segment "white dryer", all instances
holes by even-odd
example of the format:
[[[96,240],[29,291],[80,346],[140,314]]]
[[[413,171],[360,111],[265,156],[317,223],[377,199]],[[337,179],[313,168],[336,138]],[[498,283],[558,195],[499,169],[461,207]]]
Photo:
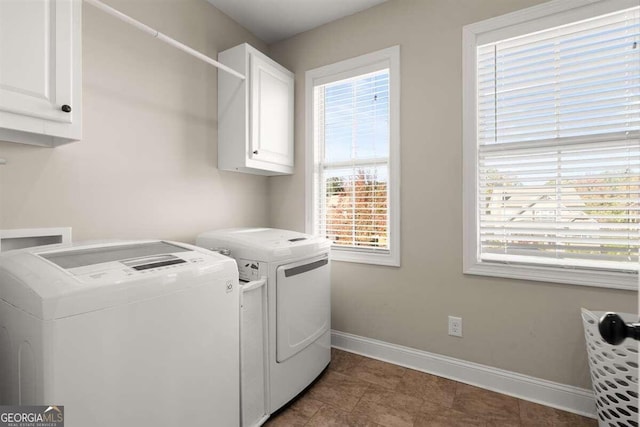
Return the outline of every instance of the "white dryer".
[[[330,362],[330,267],[329,258],[330,240],[292,231],[267,228],[235,228],[202,233],[197,237],[196,245],[215,250],[228,249],[238,265],[240,280],[248,282],[259,280],[262,276],[267,277],[267,331],[268,375],[267,412],[273,413],[305,389],[324,369]]]
[[[159,241],[144,241],[54,248],[50,246],[5,252],[0,257],[0,405],[64,405],[66,426],[71,427],[214,425],[239,426],[239,303],[238,274],[235,262],[227,257],[190,245]]]

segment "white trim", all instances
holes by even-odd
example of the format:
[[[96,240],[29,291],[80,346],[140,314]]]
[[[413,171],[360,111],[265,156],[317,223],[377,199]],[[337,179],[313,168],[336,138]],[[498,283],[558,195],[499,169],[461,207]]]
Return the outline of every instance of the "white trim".
[[[638,6],[638,0],[555,0],[505,15],[490,19],[479,23],[477,28],[474,23],[469,26],[476,31],[480,27],[484,27],[488,30],[478,32],[478,44],[481,45],[537,32],[550,28],[557,27],[603,15]]]
[[[367,62],[368,54],[363,56],[322,67],[312,70],[314,75],[313,82],[315,86],[329,84],[338,81],[343,81],[356,78],[381,71],[389,67],[389,58],[385,56],[380,56],[379,60]],[[344,67],[340,66],[345,61]]]
[[[464,30],[469,31],[476,34],[483,33],[537,19],[564,12],[573,9],[602,1],[600,0],[553,0],[534,6],[495,17],[464,26]]]
[[[593,269],[565,269],[561,267],[551,267],[527,265],[513,265],[485,262],[480,261],[467,265],[465,260],[464,274],[509,278],[586,286],[602,287],[634,291],[638,291],[638,274],[616,272]]]
[[[501,40],[517,37],[524,34],[534,33],[549,28],[556,27],[625,9],[631,8],[638,5],[638,0],[554,0],[545,3],[468,25],[464,28],[476,34],[478,44],[481,45]]]
[[[538,30],[540,25],[551,27],[637,6],[638,0],[554,0],[539,5],[472,24],[463,27],[463,56],[462,60],[463,98],[463,273],[468,274],[529,280],[638,291],[638,275],[590,269],[570,268],[557,268],[542,266],[513,265],[479,261],[478,249],[478,208],[476,195],[478,154],[476,137],[477,125],[476,109],[477,101],[476,51],[480,40],[484,43],[494,39],[507,38]]]
[[[462,154],[463,180],[463,272],[467,273],[476,264],[479,257],[478,250],[478,201],[476,196],[477,186],[477,176],[478,154],[476,139],[477,123],[476,107],[477,103],[477,82],[476,69],[477,57],[476,34],[471,26],[464,26],[463,31],[462,84],[463,88],[463,138],[462,142],[463,146]]]
[[[385,342],[338,331],[332,329],[331,334],[332,347],[412,369],[443,377],[507,395],[596,419],[596,409],[593,391],[533,377],[501,369]]]
[[[350,251],[343,248],[332,250],[332,261],[343,261],[400,267],[400,261],[400,95],[401,91],[400,80],[400,46],[394,46],[385,49],[310,70],[305,72],[305,116],[306,136],[305,207],[306,218],[305,225],[307,233],[314,233],[313,220],[314,176],[317,172],[314,160],[316,148],[314,142],[314,126],[313,121],[315,104],[313,94],[315,86],[368,73],[388,67],[390,71],[390,98],[389,102],[390,116],[390,148],[388,165],[390,182],[389,189],[390,198],[389,203],[389,253],[381,253],[358,251]]]
[[[350,248],[332,247],[331,252],[331,262],[335,261],[350,262],[370,264],[396,267],[400,266],[399,254],[395,253],[395,254],[391,251],[380,252],[374,251],[361,252],[354,250],[348,250]]]

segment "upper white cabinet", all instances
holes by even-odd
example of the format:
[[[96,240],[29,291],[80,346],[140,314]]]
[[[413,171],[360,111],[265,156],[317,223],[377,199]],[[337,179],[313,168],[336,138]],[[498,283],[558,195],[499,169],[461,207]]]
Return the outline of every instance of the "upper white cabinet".
[[[0,140],[47,146],[54,146],[81,139],[81,0],[0,0]]]
[[[223,170],[229,170],[264,175],[280,175],[293,173],[293,133],[294,77],[292,73],[248,44],[243,44],[219,53],[218,61],[246,75],[245,81],[224,72],[218,73],[218,167]]]

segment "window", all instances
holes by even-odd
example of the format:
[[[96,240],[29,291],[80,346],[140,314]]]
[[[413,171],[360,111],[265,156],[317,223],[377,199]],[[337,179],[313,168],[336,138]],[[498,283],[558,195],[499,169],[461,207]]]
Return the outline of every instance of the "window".
[[[464,129],[465,273],[632,289],[637,289],[640,218],[640,10],[636,1],[554,1],[519,12],[468,26],[464,30]]]
[[[399,266],[399,123],[399,46],[368,54],[306,72],[307,126],[307,232],[325,236],[333,242],[332,253],[333,260]]]

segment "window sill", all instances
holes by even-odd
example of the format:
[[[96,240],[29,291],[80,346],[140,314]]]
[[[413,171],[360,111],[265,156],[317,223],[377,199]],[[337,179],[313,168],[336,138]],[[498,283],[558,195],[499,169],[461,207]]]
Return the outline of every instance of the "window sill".
[[[400,267],[400,258],[398,253],[395,254],[391,253],[375,253],[363,252],[334,247],[331,250],[331,260],[334,261],[349,262],[396,267]]]
[[[469,265],[465,265],[464,272],[466,274],[526,280],[587,286],[638,291],[638,274],[581,269],[570,269],[524,265],[511,265],[482,262],[476,262]]]

